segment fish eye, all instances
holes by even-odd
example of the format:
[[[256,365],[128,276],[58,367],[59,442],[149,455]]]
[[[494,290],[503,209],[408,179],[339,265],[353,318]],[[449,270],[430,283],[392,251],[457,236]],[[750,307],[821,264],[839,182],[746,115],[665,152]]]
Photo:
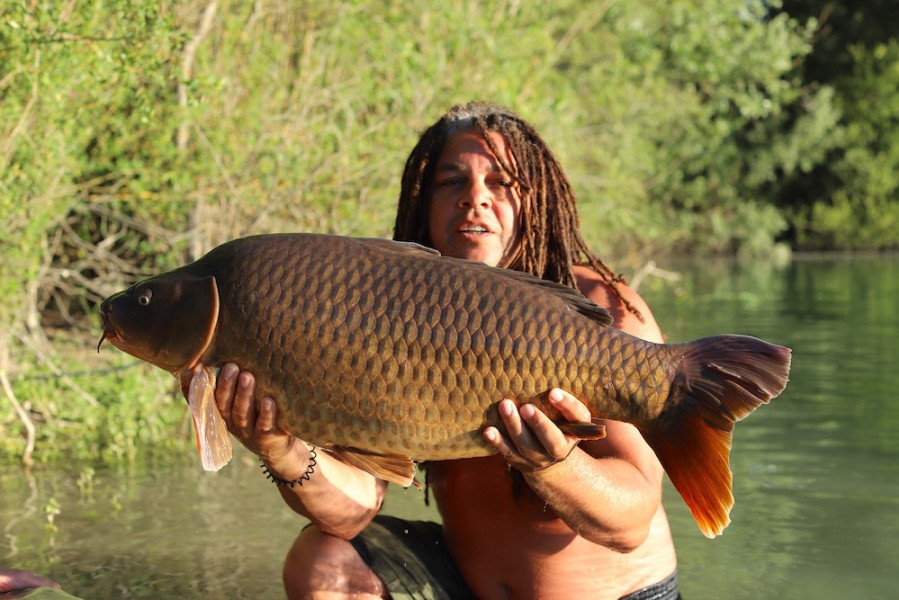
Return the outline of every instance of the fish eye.
[[[148,288],[141,292],[137,298],[137,301],[140,306],[149,306],[151,302],[152,294],[152,290]]]

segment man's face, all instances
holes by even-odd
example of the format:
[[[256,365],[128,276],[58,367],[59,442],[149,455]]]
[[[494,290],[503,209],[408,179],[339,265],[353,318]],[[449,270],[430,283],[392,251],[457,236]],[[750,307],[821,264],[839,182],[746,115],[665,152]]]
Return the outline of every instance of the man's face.
[[[429,232],[432,246],[444,255],[483,262],[492,266],[500,266],[518,237],[521,202],[520,190],[514,179],[505,172],[478,131],[469,129],[457,132],[448,139],[437,163],[430,186],[430,203]],[[503,137],[495,132],[489,132],[490,139],[506,163],[515,169],[514,160]]]

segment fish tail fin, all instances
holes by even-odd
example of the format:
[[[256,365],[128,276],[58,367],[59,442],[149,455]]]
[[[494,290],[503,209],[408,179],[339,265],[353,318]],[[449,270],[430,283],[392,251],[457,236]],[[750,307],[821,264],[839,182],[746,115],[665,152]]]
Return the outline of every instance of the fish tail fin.
[[[734,424],[781,393],[787,383],[791,359],[790,349],[765,342],[754,337],[726,335],[706,338],[677,346],[682,360],[668,400],[676,405],[671,415],[664,417],[666,427],[642,433],[657,455],[670,480],[686,502],[704,535],[710,538],[719,535],[730,522],[729,514],[734,502],[729,458]]]

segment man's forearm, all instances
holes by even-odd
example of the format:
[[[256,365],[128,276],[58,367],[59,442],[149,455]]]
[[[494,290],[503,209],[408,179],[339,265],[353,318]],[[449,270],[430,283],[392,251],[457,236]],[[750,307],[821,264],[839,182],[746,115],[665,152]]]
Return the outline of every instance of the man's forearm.
[[[352,538],[366,526],[377,513],[383,501],[387,484],[360,470],[344,463],[320,448],[315,449],[314,465],[312,465],[313,455],[306,443],[300,443],[293,446],[290,453],[276,461],[266,461],[266,465],[272,475],[280,479],[295,482],[291,485],[279,484],[279,490],[286,503],[296,512],[310,519],[314,524],[327,533],[346,539]]]
[[[618,551],[627,552],[636,548],[646,539],[654,512],[658,504],[658,494],[653,487],[633,465],[623,460],[612,458],[597,459],[580,448],[576,448],[567,459],[542,470],[524,474],[525,479],[534,492],[544,500],[568,526],[586,539]]]

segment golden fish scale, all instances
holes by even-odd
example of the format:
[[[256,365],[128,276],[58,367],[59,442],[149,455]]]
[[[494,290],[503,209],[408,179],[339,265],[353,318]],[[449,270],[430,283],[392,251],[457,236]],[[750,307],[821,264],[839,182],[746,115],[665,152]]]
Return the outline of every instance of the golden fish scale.
[[[542,395],[552,387],[563,387],[585,401],[596,417],[616,418],[647,426],[660,412],[669,390],[675,352],[619,333],[582,315],[555,292],[492,269],[430,256],[422,250],[394,251],[353,239],[312,236],[252,242],[245,240],[235,255],[222,261],[214,251],[204,260],[218,278],[223,303],[213,362],[232,360],[256,372],[260,393],[271,394],[279,404],[280,425],[297,436],[321,445],[348,445],[374,452],[403,452],[420,459],[450,459],[490,454],[478,433],[485,422],[494,422],[495,403],[506,397],[543,405]]]

